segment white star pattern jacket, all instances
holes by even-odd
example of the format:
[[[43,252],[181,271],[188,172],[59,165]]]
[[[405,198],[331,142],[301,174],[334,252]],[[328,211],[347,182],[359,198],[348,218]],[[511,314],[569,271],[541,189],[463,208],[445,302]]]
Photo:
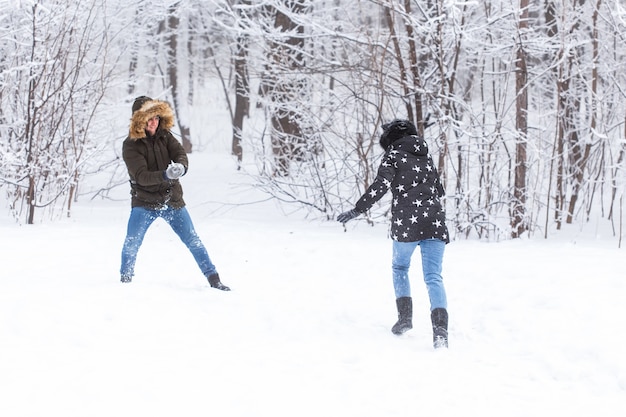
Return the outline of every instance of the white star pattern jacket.
[[[412,242],[435,238],[449,243],[449,236],[445,221],[445,214],[440,200],[445,194],[436,168],[431,157],[428,153],[428,147],[424,139],[417,136],[406,136],[393,142],[387,150],[378,169],[377,175],[374,181],[354,206],[360,213],[369,210],[390,188],[392,192],[392,207],[391,238],[400,242]]]

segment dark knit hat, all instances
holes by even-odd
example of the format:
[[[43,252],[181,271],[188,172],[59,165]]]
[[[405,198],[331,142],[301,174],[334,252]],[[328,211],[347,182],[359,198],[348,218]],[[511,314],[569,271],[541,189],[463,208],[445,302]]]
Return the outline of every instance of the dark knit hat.
[[[132,106],[132,113],[134,113],[140,109],[145,103],[152,100],[150,97],[144,96],[140,96],[136,98],[135,99]]]
[[[380,144],[383,149],[387,150],[390,145],[397,140],[403,137],[413,135],[417,135],[417,130],[415,126],[411,121],[403,119],[396,119],[391,122],[382,125],[383,132],[380,139]]]

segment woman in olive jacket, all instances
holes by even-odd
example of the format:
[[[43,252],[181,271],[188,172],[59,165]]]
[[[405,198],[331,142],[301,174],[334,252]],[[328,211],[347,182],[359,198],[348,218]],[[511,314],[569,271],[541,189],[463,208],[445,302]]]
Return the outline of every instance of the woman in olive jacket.
[[[122,252],[121,273],[121,282],[128,283],[132,281],[138,251],[149,227],[158,217],[165,220],[188,248],[212,287],[226,291],[231,290],[221,282],[219,275],[195,229],[185,205],[182,187],[178,178],[186,173],[188,168],[188,158],[180,142],[169,131],[174,125],[173,111],[167,102],[141,96],[134,100],[129,134],[123,144],[123,158],[130,176],[131,198],[131,211]]]
[[[392,332],[399,335],[412,328],[412,318],[413,308],[408,274],[412,255],[417,247],[420,246],[424,279],[429,294],[434,348],[448,347],[448,319],[446,294],[441,275],[444,249],[449,240],[444,211],[440,200],[445,195],[437,170],[429,153],[427,143],[419,136],[413,123],[407,120],[395,120],[384,125],[380,143],[385,152],[374,181],[355,205],[354,209],[341,214],[336,219],[341,222],[345,223],[370,209],[390,189],[392,193],[391,220],[391,237],[393,241],[392,268],[392,275],[398,313],[398,320],[392,328]]]

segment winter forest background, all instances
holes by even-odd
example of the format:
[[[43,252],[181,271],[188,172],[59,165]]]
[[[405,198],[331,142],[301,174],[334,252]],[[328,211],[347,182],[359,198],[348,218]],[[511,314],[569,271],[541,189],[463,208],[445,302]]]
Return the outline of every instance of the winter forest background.
[[[339,211],[348,210],[373,179],[382,151],[378,145],[381,124],[397,117],[414,120],[427,140],[447,189],[446,208],[451,234],[456,238],[504,239],[525,236],[549,237],[570,222],[589,229],[604,223],[621,244],[626,178],[626,12],[624,0],[485,0],[481,1],[405,0],[142,0],[86,0],[74,3],[61,0],[0,0],[0,200],[17,222],[29,224],[71,216],[72,204],[80,199],[106,198],[116,186],[126,187],[127,176],[120,154],[134,97],[144,94],[172,102],[179,123],[175,131],[189,152],[230,149],[235,165],[254,178],[256,186],[289,210],[302,209],[309,217],[333,219]],[[389,205],[387,199],[366,215],[369,222],[385,222]]]

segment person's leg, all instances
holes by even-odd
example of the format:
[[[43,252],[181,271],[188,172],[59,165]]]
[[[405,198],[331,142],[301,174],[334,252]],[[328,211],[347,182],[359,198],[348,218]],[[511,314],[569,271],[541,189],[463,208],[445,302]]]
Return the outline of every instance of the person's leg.
[[[433,331],[433,345],[436,349],[448,347],[448,323],[447,300],[446,293],[441,274],[445,242],[435,239],[425,240],[420,242],[420,246],[422,257],[422,263],[424,278],[428,291],[431,307],[431,319]]]
[[[141,207],[132,208],[127,227],[127,232],[122,251],[120,273],[122,282],[131,282],[133,275],[138,251],[143,241],[147,230],[157,217],[152,210],[148,210]]]
[[[401,242],[393,241],[393,252],[392,259],[393,281],[394,289],[396,297],[396,303],[398,314],[398,320],[391,329],[393,334],[400,335],[412,328],[412,318],[413,312],[409,278],[408,273],[411,261],[412,254],[417,246],[417,242]]]
[[[430,303],[431,311],[437,308],[447,309],[447,298],[441,274],[442,270],[443,257],[446,243],[438,239],[427,239],[419,242],[421,251],[423,275],[425,283],[427,287]]]
[[[167,209],[162,216],[172,228],[192,254],[202,273],[206,276],[217,272],[215,267],[211,260],[205,247],[195,230],[187,209],[184,207],[179,209]]]
[[[417,246],[418,242],[401,242],[393,241],[392,266],[392,270],[393,284],[396,298],[407,297],[411,297],[411,291],[408,273],[411,262],[411,258]]]
[[[167,209],[162,217],[168,222],[174,231],[191,252],[202,273],[206,276],[209,282],[212,287],[227,291],[229,288],[221,283],[216,267],[212,262],[205,247],[195,230],[190,216],[186,208],[184,207],[179,209]]]

